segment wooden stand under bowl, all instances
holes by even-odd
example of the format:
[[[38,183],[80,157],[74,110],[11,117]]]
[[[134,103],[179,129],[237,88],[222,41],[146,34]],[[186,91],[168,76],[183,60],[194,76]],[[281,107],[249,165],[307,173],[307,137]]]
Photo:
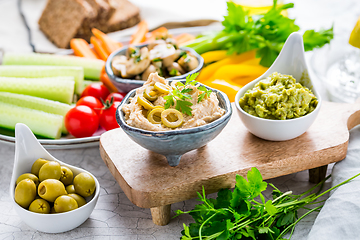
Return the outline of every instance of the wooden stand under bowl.
[[[212,141],[202,148],[184,154],[178,166],[174,167],[169,166],[165,157],[159,154],[146,150],[130,139],[120,128],[103,133],[100,139],[100,152],[102,158],[130,201],[139,207],[151,209],[153,222],[158,225],[166,225],[170,219],[170,204],[197,197],[197,192],[201,192],[203,185],[208,194],[218,191],[223,188],[233,188],[235,184],[235,178],[236,174],[246,177],[247,171],[254,167],[258,168],[265,180],[309,169],[309,181],[318,182],[325,178],[326,169],[328,164],[342,160],[346,156],[349,137],[349,130],[360,123],[360,103],[351,104],[324,102],[317,118],[308,131],[299,137],[288,141],[280,142],[267,141],[256,137],[247,131],[237,114],[233,114],[231,120],[221,133]]]

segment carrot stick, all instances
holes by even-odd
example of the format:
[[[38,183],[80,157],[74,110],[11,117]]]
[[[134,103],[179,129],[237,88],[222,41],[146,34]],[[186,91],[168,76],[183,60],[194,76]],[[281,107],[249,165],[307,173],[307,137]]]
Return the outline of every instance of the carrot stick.
[[[91,44],[92,43],[97,54],[100,58],[101,59],[105,61],[106,61],[109,55],[106,51],[101,44],[101,41],[97,39],[98,38],[92,36],[90,39]]]
[[[174,38],[179,46],[180,46],[187,42],[191,41],[195,39],[195,38],[196,37],[191,34],[187,33],[183,33],[175,37]]]
[[[105,66],[104,66],[101,72],[100,77],[100,81],[107,87],[110,92],[118,92],[118,90],[113,83],[112,83],[105,70]]]
[[[145,39],[145,37],[148,32],[148,26],[146,21],[144,20],[138,24],[138,28],[136,32],[132,35],[130,42],[130,44],[138,44],[144,41]]]
[[[148,36],[146,38],[146,42],[150,42],[161,38],[168,35],[168,29],[164,27],[160,27],[156,29],[149,33],[148,32]]]
[[[92,28],[92,32],[95,37],[101,41],[102,45],[105,49],[108,55],[109,55],[113,52],[122,47],[122,44],[117,42],[112,39],[107,35],[101,31],[95,28]]]
[[[88,43],[83,39],[77,38],[73,38],[75,39],[71,39],[70,44],[71,49],[74,51],[74,55],[76,56],[90,58],[95,59],[99,59],[97,55],[93,52]]]

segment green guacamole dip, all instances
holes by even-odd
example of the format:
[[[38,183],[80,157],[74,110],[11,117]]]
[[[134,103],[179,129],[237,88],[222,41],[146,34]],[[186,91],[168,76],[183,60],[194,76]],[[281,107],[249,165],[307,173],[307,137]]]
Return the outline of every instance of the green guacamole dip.
[[[253,89],[247,91],[243,97],[239,101],[241,108],[248,113],[255,116],[268,119],[283,120],[297,118],[305,115],[311,112],[316,108],[318,101],[314,94],[307,88],[296,82],[296,80],[290,75],[285,75],[275,72],[265,79],[258,82]]]

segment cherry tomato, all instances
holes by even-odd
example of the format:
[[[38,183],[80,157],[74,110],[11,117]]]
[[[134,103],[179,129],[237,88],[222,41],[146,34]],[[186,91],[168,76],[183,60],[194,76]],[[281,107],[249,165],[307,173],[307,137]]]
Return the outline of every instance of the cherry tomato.
[[[99,120],[100,126],[101,126],[106,130],[110,130],[116,128],[120,127],[119,126],[116,120],[116,115],[115,117],[116,110],[120,103],[121,102],[116,101],[112,103],[110,101],[106,101],[103,109],[101,112]]]
[[[78,138],[92,136],[98,128],[99,126],[99,118],[95,111],[89,107],[84,105],[78,105],[80,106],[76,106],[68,111],[68,112],[65,116],[65,126],[69,133]]]
[[[102,107],[103,109],[103,104],[97,98],[93,96],[85,96],[81,98],[80,98],[76,104],[77,106],[80,105],[85,105],[89,107],[94,110],[97,114],[99,117]]]
[[[101,83],[95,83],[88,85],[83,91],[80,97],[89,96],[93,96],[97,98],[97,99],[101,101],[102,100],[100,99],[105,100],[110,93],[108,89]]]
[[[114,100],[113,100],[114,102],[117,101],[121,102],[123,99],[125,95],[123,93],[115,92],[114,93],[110,93],[107,98],[106,101],[107,99],[110,103],[112,96]]]

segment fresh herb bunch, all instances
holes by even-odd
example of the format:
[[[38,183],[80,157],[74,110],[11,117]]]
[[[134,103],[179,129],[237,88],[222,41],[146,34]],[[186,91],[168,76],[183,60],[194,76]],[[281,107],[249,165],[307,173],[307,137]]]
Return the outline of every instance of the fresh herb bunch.
[[[166,110],[170,107],[175,105],[175,109],[181,112],[190,116],[192,116],[191,110],[192,111],[191,107],[193,104],[189,101],[187,100],[192,100],[192,98],[190,94],[189,93],[193,90],[192,88],[188,88],[188,86],[194,86],[199,82],[195,80],[199,73],[195,73],[190,75],[186,76],[186,80],[185,84],[178,82],[175,86],[175,87],[170,94],[164,97],[166,101],[164,107]],[[204,86],[198,86],[197,89],[203,92],[198,96],[197,104],[198,103],[206,96],[209,97],[212,91]],[[183,88],[180,91],[179,87]]]
[[[277,5],[277,0],[274,0],[272,8],[265,14],[253,15],[249,15],[249,11],[244,11],[243,7],[231,1],[227,2],[228,12],[222,23],[224,29],[216,33],[202,36],[185,46],[192,48],[200,54],[204,53],[208,51],[223,49],[228,50],[229,54],[235,53],[239,54],[253,49],[257,49],[257,57],[261,58],[260,64],[266,67],[270,67],[280,52],[288,36],[293,32],[299,31],[300,27],[294,23],[295,20],[282,15],[281,11],[294,7],[294,3],[289,3],[281,5]],[[306,51],[321,47],[330,41],[333,37],[333,28],[319,31],[307,30],[303,35],[304,45]]]
[[[234,190],[224,189],[219,191],[216,199],[206,199],[204,187],[202,194],[198,193],[199,199],[203,204],[196,205],[193,210],[186,212],[177,209],[177,216],[181,214],[187,213],[191,215],[195,221],[187,226],[184,223],[181,240],[199,239],[208,240],[212,239],[223,240],[233,240],[237,239],[248,240],[267,240],[284,239],[283,236],[291,230],[290,240],[296,224],[303,218],[312,212],[319,211],[322,206],[318,206],[312,209],[305,207],[308,205],[324,202],[317,199],[332,190],[346,183],[360,175],[360,173],[320,194],[311,192],[326,181],[330,176],[309,190],[299,195],[295,195],[290,191],[283,193],[272,184],[268,183],[273,188],[272,199],[266,201],[261,192],[265,191],[268,185],[263,179],[258,169],[252,168],[247,174],[247,180],[243,177],[239,175],[236,176],[236,184]],[[297,212],[301,207],[310,210],[302,215],[299,219]],[[259,196],[261,202],[254,199]]]

